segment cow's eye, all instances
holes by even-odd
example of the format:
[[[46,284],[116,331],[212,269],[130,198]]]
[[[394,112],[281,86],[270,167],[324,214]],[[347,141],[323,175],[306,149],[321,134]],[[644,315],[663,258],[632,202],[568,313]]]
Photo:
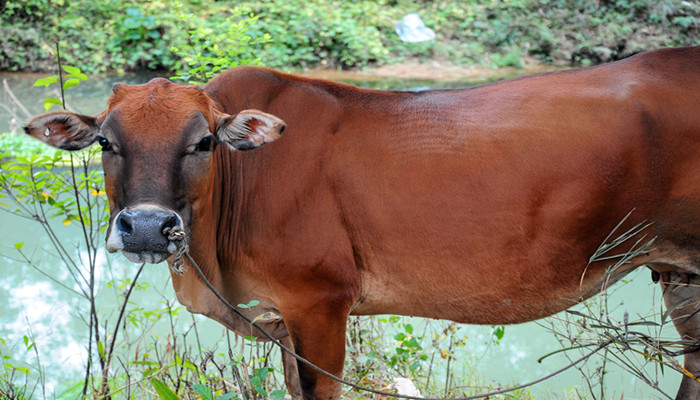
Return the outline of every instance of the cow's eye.
[[[109,141],[105,138],[101,136],[96,136],[95,140],[101,147],[103,152],[106,151],[112,151],[112,146]]]
[[[195,146],[195,151],[206,152],[212,151],[214,146],[214,143],[218,143],[218,139],[214,136],[210,135],[205,137]]]

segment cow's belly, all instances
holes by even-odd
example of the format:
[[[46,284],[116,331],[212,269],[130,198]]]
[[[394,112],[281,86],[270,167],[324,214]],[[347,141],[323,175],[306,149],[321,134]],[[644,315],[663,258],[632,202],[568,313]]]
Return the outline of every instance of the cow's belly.
[[[556,268],[543,267],[539,268],[512,267],[510,271],[498,268],[499,274],[485,274],[475,268],[466,271],[465,267],[443,268],[431,271],[428,267],[420,276],[409,276],[397,273],[379,276],[364,276],[361,296],[353,311],[354,315],[393,314],[453,320],[460,323],[481,324],[510,324],[531,321],[552,315],[600,292],[604,285],[612,285],[637,266],[629,265],[610,276],[605,275],[605,267],[599,266],[585,270],[586,262],[577,271],[571,270],[558,273]]]
[[[503,267],[480,267],[475,264],[466,267],[457,263],[450,265],[443,264],[426,267],[430,261],[425,259],[413,264],[402,264],[408,267],[392,269],[385,266],[372,270],[363,277],[362,295],[353,311],[354,314],[394,314],[453,320],[457,322],[476,324],[503,324],[520,323],[543,318],[564,310],[598,293],[606,286],[613,285],[634,269],[644,266],[660,273],[673,272],[680,274],[700,275],[700,249],[679,246],[657,237],[652,252],[639,256],[621,266],[609,275],[606,271],[614,261],[606,261],[587,265],[587,258],[573,259],[555,266],[548,264],[528,264],[524,262],[506,262]],[[492,274],[486,271],[499,271]]]

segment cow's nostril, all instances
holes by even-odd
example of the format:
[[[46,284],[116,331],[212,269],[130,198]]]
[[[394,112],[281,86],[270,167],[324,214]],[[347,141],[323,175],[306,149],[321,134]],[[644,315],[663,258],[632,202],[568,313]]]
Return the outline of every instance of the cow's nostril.
[[[131,222],[129,217],[123,213],[119,215],[118,224],[121,232],[125,233],[126,234],[130,234],[133,230],[133,226]]]
[[[170,231],[169,230],[177,225],[177,217],[173,214],[167,217],[166,217],[163,223],[161,231],[167,237],[166,230]]]

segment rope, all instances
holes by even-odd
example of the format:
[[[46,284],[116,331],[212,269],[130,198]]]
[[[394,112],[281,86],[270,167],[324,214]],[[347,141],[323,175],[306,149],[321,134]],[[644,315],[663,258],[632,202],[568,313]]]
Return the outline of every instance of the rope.
[[[613,340],[609,340],[599,343],[597,347],[587,354],[565,366],[541,378],[515,387],[498,390],[487,393],[466,397],[452,398],[429,398],[397,394],[377,390],[361,386],[333,375],[304,358],[285,346],[255,322],[232,305],[215,289],[205,276],[198,265],[188,252],[188,246],[185,242],[185,233],[182,227],[177,226],[170,228],[165,228],[163,233],[178,246],[178,251],[170,268],[176,273],[181,275],[184,271],[184,263],[183,256],[187,258],[203,282],[224,305],[259,331],[270,341],[300,362],[327,377],[358,390],[368,392],[379,395],[412,400],[473,400],[510,392],[529,387],[551,378],[586,360],[613,342]]]
[[[177,253],[170,267],[171,271],[178,275],[184,275],[184,262],[183,257],[188,251],[189,247],[185,239],[186,235],[184,229],[180,226],[174,226],[172,227],[167,227],[163,229],[163,234],[171,241],[177,245]],[[192,264],[199,268],[196,264]]]

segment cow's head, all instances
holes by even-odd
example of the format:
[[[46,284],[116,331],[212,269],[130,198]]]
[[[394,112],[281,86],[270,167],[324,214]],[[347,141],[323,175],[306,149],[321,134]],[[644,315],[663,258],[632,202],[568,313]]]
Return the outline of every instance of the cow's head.
[[[188,231],[194,210],[206,203],[202,196],[210,196],[213,171],[213,151],[220,143],[234,150],[252,150],[279,137],[285,127],[284,122],[275,116],[254,110],[243,111],[235,115],[228,115],[218,110],[213,102],[199,87],[178,85],[160,78],[143,85],[115,85],[106,110],[95,116],[80,115],[65,111],[53,112],[37,116],[28,123],[25,129],[28,134],[55,147],[68,150],[82,149],[96,142],[103,150],[102,162],[105,175],[105,184],[110,206],[110,224],[107,236],[107,250],[111,252],[121,251],[133,262],[161,262],[176,252],[176,245],[167,238],[164,229],[178,225]]]

